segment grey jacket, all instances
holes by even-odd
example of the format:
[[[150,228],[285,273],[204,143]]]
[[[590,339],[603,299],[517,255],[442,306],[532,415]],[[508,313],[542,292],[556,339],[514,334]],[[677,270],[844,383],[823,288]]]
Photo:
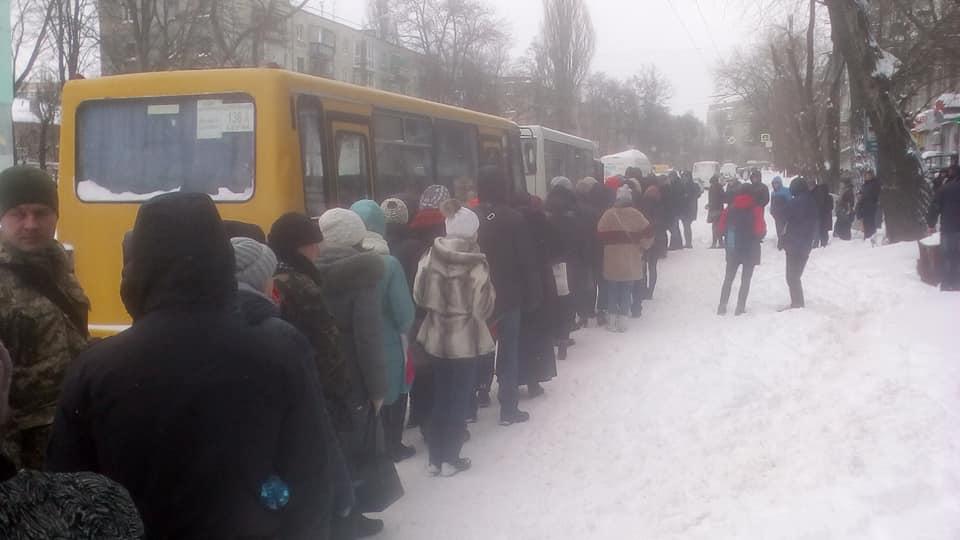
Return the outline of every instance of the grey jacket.
[[[341,333],[338,346],[352,381],[350,400],[355,404],[383,399],[387,393],[386,369],[383,354],[382,320],[381,299],[377,286],[384,273],[384,264],[381,256],[374,253],[361,253],[351,248],[330,247],[323,251],[316,264],[322,278],[324,300]]]
[[[486,322],[493,315],[496,297],[486,258],[475,242],[456,238],[438,238],[420,261],[414,285],[414,301],[428,313],[421,327],[417,339],[431,356],[444,359],[465,359],[474,358],[493,352],[495,345]]]

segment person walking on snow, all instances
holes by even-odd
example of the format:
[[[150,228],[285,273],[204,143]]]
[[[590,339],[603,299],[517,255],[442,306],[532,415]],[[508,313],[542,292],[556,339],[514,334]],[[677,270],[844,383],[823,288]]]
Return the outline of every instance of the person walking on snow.
[[[778,242],[782,236],[785,223],[786,206],[792,197],[788,188],[784,186],[782,177],[776,175],[771,182],[771,191],[772,191],[770,207],[770,213],[774,220],[777,234]]]
[[[414,322],[415,308],[402,266],[396,258],[390,255],[386,244],[379,241],[386,230],[386,218],[380,206],[371,200],[362,200],[353,204],[351,209],[359,215],[367,228],[367,236],[362,243],[365,248],[369,247],[384,259],[385,272],[378,285],[382,304],[382,310],[384,359],[387,369],[388,390],[382,411],[385,440],[388,454],[397,462],[413,456],[416,449],[402,444],[402,437],[407,410],[406,355],[403,338],[410,330]]]
[[[834,236],[843,240],[851,240],[852,236],[851,228],[855,215],[855,198],[851,182],[848,180],[843,180],[840,198],[837,205],[836,214],[836,222],[834,228]]]
[[[930,233],[934,232],[938,219],[940,222],[940,242],[943,265],[943,279],[941,285],[941,291],[960,291],[960,179],[954,179],[945,183],[936,194],[927,216]]]
[[[749,178],[750,183],[748,187],[755,200],[757,205],[763,209],[771,202],[771,196],[769,191],[766,186],[762,183],[762,175],[761,171],[755,169],[751,171]]]
[[[829,241],[830,232],[833,228],[833,219],[834,202],[828,185],[822,183],[818,183],[812,188],[811,193],[816,203],[818,211],[817,234],[814,240],[814,248],[827,246]]]
[[[493,352],[496,347],[486,322],[494,313],[496,297],[486,256],[480,252],[477,240],[480,223],[476,214],[451,199],[443,204],[446,216],[446,236],[437,240],[420,262],[414,285],[414,301],[427,312],[416,338],[427,353],[433,372],[433,406],[429,421],[429,455],[428,472],[432,475],[452,476],[471,467],[471,460],[460,456],[468,411],[471,402],[478,358]]]
[[[790,291],[791,303],[787,309],[805,308],[805,302],[801,279],[812,250],[813,242],[817,234],[818,208],[811,194],[806,181],[803,177],[798,177],[792,181],[790,188],[792,198],[787,206],[785,229],[780,243],[781,247],[786,253],[786,280]]]
[[[725,207],[724,199],[725,195],[723,187],[720,183],[718,175],[713,175],[710,179],[708,193],[708,221],[712,226],[712,238],[711,249],[715,249],[723,247],[723,237],[719,230],[719,219]]]
[[[746,312],[746,304],[755,267],[760,264],[762,240],[767,232],[762,208],[753,197],[755,190],[742,186],[735,195],[730,206],[724,210],[719,219],[718,224],[720,231],[726,235],[726,270],[721,292],[720,304],[717,311],[718,315],[726,315],[732,287],[738,268],[742,266],[741,283],[735,313],[738,317]]]
[[[633,193],[629,187],[624,186],[617,190],[615,206],[604,213],[598,225],[597,234],[604,247],[604,278],[608,281],[609,304],[611,319],[607,329],[612,332],[623,332],[627,331],[626,320],[630,313],[634,283],[644,278],[643,255],[644,251],[652,246],[654,239],[654,227],[640,211],[633,207]]]
[[[693,179],[692,175],[689,171],[684,173],[682,185],[683,197],[683,204],[680,214],[680,218],[683,224],[685,243],[684,247],[689,249],[693,247],[692,240],[692,223],[696,221],[699,209],[698,202],[703,190]]]
[[[876,232],[879,226],[878,221],[880,210],[879,206],[881,189],[881,183],[872,170],[865,171],[865,181],[862,187],[860,198],[856,207],[856,217],[862,221],[864,234],[865,239],[870,239]]]
[[[88,345],[87,317],[91,305],[74,274],[71,263],[63,247],[55,238],[59,210],[57,186],[47,173],[37,168],[17,165],[0,173],[0,340],[6,344],[12,359],[13,371],[10,399],[13,414],[0,446],[19,468],[41,469],[61,387],[69,365]]]

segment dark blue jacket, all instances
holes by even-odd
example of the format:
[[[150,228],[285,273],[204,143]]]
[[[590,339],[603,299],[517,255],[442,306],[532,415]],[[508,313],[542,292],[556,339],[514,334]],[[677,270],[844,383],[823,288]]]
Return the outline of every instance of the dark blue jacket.
[[[928,214],[928,225],[933,228],[939,219],[941,223],[941,232],[948,234],[955,234],[960,233],[960,180],[954,180],[944,184],[942,188],[937,191]]]
[[[786,204],[785,215],[786,222],[781,247],[789,254],[805,255],[810,253],[817,230],[817,226],[819,211],[817,205],[804,180],[799,177],[792,182],[790,189],[793,198]]]

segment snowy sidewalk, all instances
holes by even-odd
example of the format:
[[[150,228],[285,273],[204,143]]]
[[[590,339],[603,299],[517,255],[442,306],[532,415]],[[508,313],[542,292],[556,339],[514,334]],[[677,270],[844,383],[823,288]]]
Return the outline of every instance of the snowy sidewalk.
[[[499,427],[496,405],[483,411],[462,454],[473,459],[474,468],[453,478],[430,478],[424,473],[426,450],[417,430],[406,431],[407,443],[417,445],[418,456],[398,466],[408,494],[383,515],[387,529],[379,538],[420,540],[741,538],[748,539],[847,539],[851,538],[960,539],[960,294],[943,294],[921,283],[915,273],[916,244],[874,248],[862,242],[839,242],[813,253],[804,281],[809,309],[782,313],[775,311],[788,303],[783,256],[768,239],[755,277],[745,317],[715,316],[724,262],[723,250],[696,249],[673,253],[662,264],[656,296],[624,336],[593,328],[576,332],[577,343],[542,397],[520,403],[533,416],[530,424]],[[710,236],[702,221],[697,231],[700,239]]]

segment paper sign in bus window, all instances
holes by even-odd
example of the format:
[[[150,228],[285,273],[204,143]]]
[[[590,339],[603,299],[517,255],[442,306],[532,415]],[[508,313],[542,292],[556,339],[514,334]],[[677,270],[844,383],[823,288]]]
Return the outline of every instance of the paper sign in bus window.
[[[221,139],[224,133],[237,133],[252,132],[254,127],[254,107],[252,103],[223,103],[219,100],[200,100],[197,104],[197,139]]]

